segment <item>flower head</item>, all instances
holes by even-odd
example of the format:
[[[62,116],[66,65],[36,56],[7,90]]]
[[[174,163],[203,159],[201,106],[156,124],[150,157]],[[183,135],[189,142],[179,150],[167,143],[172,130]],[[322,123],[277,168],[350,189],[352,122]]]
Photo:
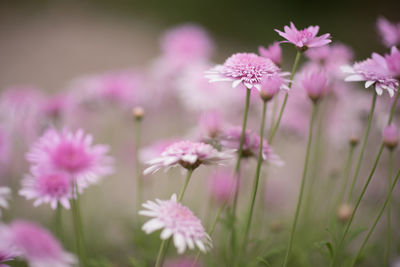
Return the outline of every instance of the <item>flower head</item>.
[[[260,141],[260,137],[257,134],[250,130],[246,130],[244,140],[242,151],[242,157],[256,157],[258,153]],[[233,149],[237,149],[239,148],[241,133],[241,127],[234,127],[229,129],[224,132],[221,138],[221,142],[222,146],[228,148]],[[279,157],[273,151],[272,147],[268,144],[267,140],[263,140],[263,159],[269,162],[279,165],[283,164]]]
[[[14,221],[10,226],[0,225],[0,251],[8,251],[9,254],[22,258],[28,262],[31,267],[67,267],[72,266],[75,262],[75,257],[71,254],[68,253],[63,250],[59,242],[45,229],[33,223],[22,221]]]
[[[206,165],[211,164],[220,164],[224,161],[232,158],[232,151],[224,151],[222,152],[218,151],[210,145],[200,142],[183,141],[179,141],[167,147],[162,153],[160,157],[157,157],[147,162],[147,164],[151,166],[144,170],[144,174],[154,173],[163,167],[170,168],[170,167],[181,166],[187,169],[194,169],[202,164]]]
[[[272,75],[277,73],[281,70],[269,59],[264,57],[261,57],[253,53],[237,53],[228,58],[223,65],[218,65],[210,70],[206,72],[206,77],[209,78],[210,82],[223,81],[228,81],[232,82],[232,88],[237,86],[242,83],[246,88],[251,89],[254,87],[259,91],[261,87],[261,82],[264,77],[268,75]]]
[[[232,170],[223,169],[222,170],[218,170],[212,173],[209,178],[208,187],[210,193],[213,198],[217,201],[221,203],[225,203],[233,197],[237,183],[237,179],[232,175]]]
[[[69,100],[70,100],[68,95],[66,94],[59,94],[52,96],[48,97],[43,101],[41,109],[45,116],[51,118],[57,118],[61,117],[68,107],[70,103]]]
[[[274,95],[278,93],[280,89],[289,90],[287,83],[288,81],[285,79],[280,75],[272,75],[264,78],[261,84],[260,94],[261,98],[265,101],[267,101],[271,100],[274,96]]]
[[[177,198],[175,194],[168,200],[162,200],[156,199],[156,201],[148,201],[142,205],[146,209],[139,211],[139,214],[145,216],[152,217],[152,219],[145,223],[142,228],[147,234],[151,233],[160,229],[163,229],[161,233],[161,239],[166,240],[172,236],[173,238],[174,244],[180,254],[184,252],[186,248],[193,249],[197,246],[202,252],[207,252],[212,247],[211,238],[206,232],[199,219],[194,215],[190,209],[177,202]]]
[[[72,196],[71,183],[71,175],[65,172],[52,169],[48,169],[45,167],[38,168],[37,166],[32,169],[32,175],[27,175],[22,181],[22,188],[19,192],[20,196],[24,196],[28,199],[35,199],[34,206],[38,206],[44,203],[49,203],[52,209],[56,209],[58,203],[62,204],[66,209],[70,208],[69,200]]]
[[[269,58],[271,60],[277,65],[280,66],[282,63],[282,51],[279,42],[275,42],[266,48],[262,46],[259,46],[259,54],[263,57]]]
[[[391,74],[396,77],[400,78],[400,52],[394,45],[391,49],[391,53],[389,55],[385,55],[385,58],[388,69]]]
[[[294,44],[299,50],[304,51],[308,49],[308,48],[319,47],[323,46],[331,42],[329,33],[317,37],[318,32],[319,30],[319,26],[310,26],[302,30],[298,30],[291,21],[290,27],[286,26],[284,28],[284,32],[280,31],[276,29],[275,30],[278,34],[287,40],[283,42],[288,42]]]
[[[393,97],[396,90],[397,90],[399,83],[391,74],[388,68],[385,58],[376,53],[372,53],[372,57],[360,62],[355,63],[353,66],[342,66],[342,71],[348,74],[345,81],[365,81],[365,87],[367,88],[371,86],[371,85],[375,85],[375,90],[378,95],[382,95],[383,90],[387,90],[390,96]]]
[[[386,126],[383,131],[383,141],[386,147],[390,149],[394,149],[398,144],[399,138],[399,132],[397,128],[394,124],[393,124]]]
[[[8,201],[11,196],[11,192],[10,188],[6,187],[0,187],[0,219],[1,217],[1,209],[7,209],[8,207]],[[1,259],[0,261],[1,263]]]
[[[384,17],[380,17],[377,21],[377,27],[378,31],[381,36],[383,44],[387,46],[387,47],[396,46],[400,44],[400,23],[395,24],[390,22],[385,18]]]
[[[91,135],[86,135],[83,130],[79,130],[74,133],[66,129],[61,132],[59,132],[54,129],[48,129],[43,135],[32,147],[26,156],[28,161],[37,166],[68,173],[77,183],[81,190],[91,184],[97,183],[99,179],[113,172],[112,163],[112,158],[107,155],[108,147],[103,145],[92,145],[93,139]]]
[[[301,81],[302,85],[302,87],[306,90],[307,94],[312,101],[316,101],[320,99],[325,93],[327,91],[328,81],[326,74],[323,72],[318,70],[314,70],[309,72],[304,73]]]
[[[179,64],[184,64],[199,60],[203,60],[210,57],[214,49],[214,45],[211,39],[206,31],[202,27],[192,24],[186,24],[173,28],[169,30],[163,35],[161,45],[163,56]]]
[[[218,136],[221,133],[222,129],[222,119],[221,115],[218,111],[214,110],[206,112],[204,112],[201,116],[199,121],[199,125],[205,136],[209,138],[214,138]]]

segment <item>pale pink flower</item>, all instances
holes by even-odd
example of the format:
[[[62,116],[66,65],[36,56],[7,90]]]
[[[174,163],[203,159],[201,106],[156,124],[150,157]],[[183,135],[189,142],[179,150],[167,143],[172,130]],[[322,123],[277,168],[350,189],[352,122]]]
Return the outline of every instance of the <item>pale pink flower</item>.
[[[326,45],[331,42],[330,37],[331,37],[329,33],[317,37],[318,32],[319,30],[319,26],[310,26],[302,30],[298,30],[292,22],[290,22],[290,27],[286,26],[284,28],[284,32],[280,31],[276,29],[274,30],[280,35],[287,40],[282,42],[288,42],[294,44],[299,50],[304,51],[309,48],[320,47]]]
[[[214,49],[214,45],[208,33],[200,26],[192,24],[187,24],[178,26],[167,31],[163,36],[161,42],[161,46],[163,57],[167,58],[173,65],[178,65],[192,63],[195,61],[203,60],[210,57]]]
[[[375,90],[378,95],[382,95],[383,90],[387,90],[391,98],[397,90],[399,83],[391,74],[388,68],[385,58],[380,55],[376,53],[372,53],[372,57],[360,62],[355,63],[353,66],[342,66],[342,71],[348,75],[344,81],[365,81],[365,89],[375,84]]]
[[[173,194],[170,200],[162,200],[156,199],[156,201],[148,201],[141,205],[146,209],[139,211],[139,214],[144,216],[153,217],[143,225],[142,229],[148,234],[158,230],[162,229],[161,236],[160,234],[161,239],[166,240],[172,236],[174,244],[179,254],[185,253],[186,248],[193,249],[197,246],[202,252],[207,252],[212,246],[212,242],[210,237],[207,233],[202,225],[200,220],[194,215],[190,209],[177,202],[176,194]]]
[[[213,199],[221,203],[225,203],[232,199],[234,194],[237,183],[237,178],[233,176],[232,171],[227,169],[220,169],[222,170],[217,170],[210,174],[208,182],[208,189]]]
[[[262,46],[259,46],[259,54],[263,57],[269,58],[269,59],[273,61],[276,65],[281,66],[282,62],[282,51],[279,42],[274,42],[274,43],[270,45],[266,48]]]
[[[144,175],[155,172],[162,168],[169,168],[177,166],[181,166],[187,169],[194,169],[201,165],[220,164],[225,161],[233,158],[233,150],[219,151],[212,147],[211,145],[200,142],[183,141],[179,141],[169,146],[162,152],[161,156],[154,158],[146,163],[151,166],[144,170]]]
[[[0,187],[0,219],[1,217],[1,209],[7,209],[9,207],[8,202],[11,196],[11,192],[10,188],[6,187]],[[1,255],[1,250],[0,253]],[[1,258],[0,261],[1,263]]]
[[[220,135],[222,128],[223,123],[221,114],[216,110],[212,110],[207,112],[202,113],[202,114],[199,121],[199,127],[201,131],[206,138],[214,138]]]
[[[386,126],[383,131],[383,141],[386,147],[390,148],[391,149],[395,148],[398,144],[399,138],[399,132],[397,128],[394,124],[392,124],[387,126]]]
[[[210,82],[225,81],[232,82],[232,87],[237,87],[238,85],[242,85],[249,89],[255,88],[260,91],[262,79],[266,76],[277,74],[280,70],[270,59],[259,56],[253,53],[236,53],[227,59],[223,65],[218,65],[205,73]]]
[[[75,258],[72,254],[65,252],[58,241],[53,237],[49,231],[33,223],[22,221],[15,221],[8,226],[6,225],[0,225],[0,251],[6,251],[9,255],[13,255],[19,258],[21,258],[27,261],[30,267],[72,267],[76,262]]]
[[[398,49],[394,46],[391,49],[391,53],[385,56],[386,63],[389,71],[392,75],[398,78],[400,78],[400,53]]]
[[[381,36],[383,44],[387,46],[387,47],[396,46],[400,44],[400,23],[396,23],[396,24],[390,22],[385,18],[384,17],[380,17],[377,21],[377,27],[378,31]]]
[[[70,105],[70,100],[68,95],[64,93],[60,93],[53,96],[46,97],[43,101],[41,108],[45,116],[49,118],[58,119],[63,115],[66,110]]]
[[[266,76],[262,81],[261,85],[260,94],[261,98],[265,101],[267,101],[273,98],[281,89],[285,90],[289,90],[288,84],[288,80],[283,78],[281,75],[269,75],[271,76]]]
[[[179,258],[177,259],[171,259],[166,261],[164,265],[166,267],[199,267],[203,266],[197,261],[196,263],[194,259],[184,258]]]
[[[108,147],[104,145],[93,145],[93,136],[85,134],[83,130],[78,130],[74,133],[66,129],[60,132],[54,129],[48,129],[37,142],[33,144],[26,157],[29,162],[34,165],[59,171],[63,171],[71,175],[72,179],[77,182],[80,189],[87,187],[88,185],[97,183],[102,177],[113,173],[112,158],[107,155]]]
[[[32,174],[26,175],[22,182],[22,187],[19,192],[20,196],[25,196],[28,200],[35,199],[33,204],[35,207],[40,205],[43,203],[49,203],[52,209],[56,209],[59,202],[64,208],[69,209],[70,207],[69,199],[73,196],[71,188],[71,182],[72,180],[71,175],[65,172],[51,169],[44,167],[39,168],[34,166],[31,170]]]
[[[242,151],[242,157],[257,157],[259,149],[260,137],[254,132],[248,129],[245,133],[244,141]],[[231,149],[239,149],[240,140],[241,134],[241,127],[234,127],[230,128],[223,133],[221,139],[221,146]],[[268,162],[273,163],[277,165],[282,165],[283,163],[277,155],[273,151],[272,147],[268,143],[268,141],[264,139],[263,142],[263,148],[262,155],[264,160]]]
[[[323,71],[315,70],[314,71],[304,72],[302,76],[301,82],[302,86],[307,93],[308,97],[313,101],[317,101],[318,100],[325,94],[326,94],[328,87],[328,79],[326,75]]]

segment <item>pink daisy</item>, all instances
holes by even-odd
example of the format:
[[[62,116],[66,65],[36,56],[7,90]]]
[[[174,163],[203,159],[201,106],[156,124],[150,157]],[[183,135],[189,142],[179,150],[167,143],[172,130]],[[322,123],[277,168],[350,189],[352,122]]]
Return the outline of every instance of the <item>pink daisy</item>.
[[[282,62],[282,51],[279,42],[275,42],[266,48],[262,46],[259,46],[259,54],[263,57],[269,58],[269,59],[273,61],[276,65],[281,66]]]
[[[249,89],[255,88],[260,91],[262,79],[266,76],[276,74],[280,72],[280,70],[270,59],[259,56],[253,53],[236,53],[227,59],[223,65],[218,65],[205,73],[210,82],[225,81],[232,82],[232,87],[236,87],[241,84]]]
[[[69,100],[70,100],[68,95],[63,93],[62,93],[51,96],[50,96],[45,99],[44,100],[41,107],[42,111],[47,118],[59,119],[59,118],[63,116],[64,113],[69,106],[70,102]]]
[[[162,200],[156,199],[156,201],[148,201],[141,205],[146,209],[139,211],[139,214],[144,216],[153,217],[143,225],[142,229],[148,234],[158,230],[163,229],[160,236],[162,240],[166,240],[172,236],[174,244],[179,254],[183,254],[187,247],[192,250],[196,246],[203,252],[207,252],[212,246],[212,242],[210,237],[206,232],[199,219],[194,215],[190,209],[177,202],[177,198],[175,194],[173,194],[170,200]]]
[[[6,251],[10,255],[14,255],[27,261],[30,267],[73,267],[76,261],[73,255],[64,251],[59,242],[53,237],[49,231],[33,223],[22,221],[16,221],[8,226],[4,225],[0,225],[0,251]]]
[[[390,22],[385,18],[384,17],[380,17],[377,21],[377,27],[378,31],[381,36],[383,44],[387,46],[387,47],[396,46],[400,44],[400,23],[395,24]]]
[[[391,49],[391,53],[385,56],[386,63],[389,71],[392,75],[398,78],[400,78],[400,52],[394,45]]]
[[[302,74],[301,82],[302,86],[307,93],[308,96],[311,100],[316,101],[320,99],[323,95],[325,95],[328,89],[328,79],[326,75],[323,71],[317,70],[313,70],[311,71],[307,71],[303,73]]]
[[[0,187],[0,219],[1,217],[1,209],[7,209],[9,207],[8,202],[11,196],[11,192],[10,188],[6,187]],[[1,259],[0,261],[1,263]]]
[[[27,175],[22,181],[22,188],[19,192],[20,196],[25,196],[28,200],[35,199],[34,204],[35,207],[40,205],[43,203],[49,203],[52,209],[56,209],[58,202],[67,209],[71,208],[70,207],[69,199],[72,197],[71,186],[71,177],[68,173],[60,171],[49,169],[33,167],[32,170],[32,175]]]
[[[380,55],[376,53],[372,53],[372,57],[360,62],[355,63],[353,66],[342,66],[342,71],[348,75],[344,81],[365,81],[365,89],[375,84],[375,90],[378,95],[382,95],[383,90],[387,90],[390,96],[393,97],[394,93],[397,89],[399,84],[398,80],[394,79],[389,70],[385,58]]]
[[[86,135],[82,129],[78,130],[74,133],[66,129],[61,132],[59,132],[54,129],[48,129],[42,136],[31,148],[26,157],[29,162],[35,165],[46,168],[68,173],[77,183],[80,189],[87,187],[88,185],[97,183],[102,177],[113,173],[112,158],[107,155],[108,147],[104,145],[92,145],[93,137],[90,135]]]
[[[147,164],[151,166],[144,170],[144,174],[153,173],[164,167],[168,169],[172,167],[178,166],[182,166],[184,168],[193,170],[202,164],[206,165],[213,164],[221,164],[222,162],[233,158],[233,151],[231,150],[223,151],[221,152],[212,147],[211,145],[200,142],[183,141],[179,141],[167,147],[162,153],[160,157],[157,157],[147,162]]]
[[[275,30],[278,34],[287,40],[282,42],[288,42],[294,44],[299,50],[304,51],[309,48],[320,47],[325,45],[331,42],[330,37],[331,37],[329,33],[317,37],[318,32],[319,30],[319,26],[310,26],[302,30],[298,30],[292,22],[290,22],[290,27],[286,26],[284,28],[284,32],[280,31],[276,29]]]
[[[260,137],[254,132],[248,129],[245,133],[245,137],[243,145],[242,156],[245,157],[257,157],[259,148],[260,141]],[[240,141],[241,133],[241,127],[234,127],[229,129],[224,132],[221,138],[221,146],[231,149],[238,149]],[[277,165],[282,165],[283,163],[277,155],[273,151],[272,147],[269,145],[267,140],[263,140],[263,159],[269,162],[273,163]]]

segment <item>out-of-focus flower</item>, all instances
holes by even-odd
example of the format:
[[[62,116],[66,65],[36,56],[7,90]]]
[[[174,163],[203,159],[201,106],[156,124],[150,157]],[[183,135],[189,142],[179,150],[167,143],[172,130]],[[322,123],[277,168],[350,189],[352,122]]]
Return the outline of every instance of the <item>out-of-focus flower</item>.
[[[208,59],[211,55],[214,49],[214,45],[211,39],[206,31],[201,27],[197,25],[191,24],[187,24],[178,26],[167,31],[163,36],[161,42],[162,56],[173,62],[179,65],[181,64],[192,63],[195,61]]]
[[[259,46],[259,54],[263,57],[269,58],[269,59],[273,61],[276,65],[281,66],[282,62],[282,51],[279,42],[275,42],[266,48],[262,46]]]
[[[386,147],[390,149],[394,149],[398,144],[399,138],[399,132],[397,128],[394,124],[393,124],[386,126],[383,131],[383,141]]]
[[[52,209],[56,209],[59,202],[64,208],[69,209],[70,207],[69,199],[72,197],[71,182],[71,177],[68,173],[43,167],[33,167],[31,171],[33,175],[27,175],[22,181],[22,189],[20,189],[19,193],[21,196],[25,196],[28,200],[35,199],[33,206],[38,206],[44,203],[49,203]]]
[[[57,240],[45,229],[33,223],[22,221],[15,221],[8,226],[6,225],[0,225],[0,251],[4,251],[10,255],[21,258],[27,261],[30,267],[67,267],[74,266],[76,261],[74,256],[72,254],[65,252]]]
[[[229,110],[242,99],[240,93],[236,91],[232,91],[230,85],[223,83],[210,83],[204,76],[204,72],[210,68],[210,64],[205,63],[194,63],[183,70],[180,76],[177,80],[176,85],[179,97],[185,108],[192,111],[206,111],[212,109],[218,109],[224,111]]]
[[[141,205],[146,209],[139,211],[139,214],[144,216],[153,217],[143,225],[142,229],[148,234],[158,230],[163,229],[160,236],[164,241],[172,236],[174,244],[180,254],[184,252],[186,248],[193,249],[197,246],[202,252],[207,252],[212,246],[212,242],[210,237],[207,233],[202,225],[200,220],[194,215],[190,209],[177,202],[177,198],[175,194],[168,200],[162,200],[156,199],[156,201],[148,201]]]
[[[348,74],[345,81],[365,81],[365,87],[367,88],[371,86],[371,85],[375,85],[375,90],[378,95],[382,95],[383,90],[387,90],[390,96],[393,97],[396,90],[397,90],[399,83],[391,74],[388,68],[385,58],[380,55],[376,53],[372,53],[372,57],[360,62],[355,63],[353,66],[342,66],[342,71]]]
[[[203,137],[210,138],[214,138],[220,135],[220,134],[222,130],[222,124],[223,126],[221,115],[218,111],[214,110],[208,112],[204,112],[201,116],[199,121],[199,125],[203,133]]]
[[[377,21],[377,27],[378,31],[381,36],[383,44],[387,46],[387,47],[396,46],[400,44],[400,23],[394,24],[395,23],[390,23],[386,18],[382,17],[379,17]]]
[[[260,141],[260,137],[257,134],[250,130],[246,130],[244,140],[242,151],[242,157],[256,157],[258,154]],[[239,147],[242,128],[240,127],[234,127],[228,129],[222,134],[221,141],[222,146],[231,149],[238,149]],[[273,151],[272,147],[269,145],[267,140],[263,140],[263,149],[262,154],[264,160],[268,162],[273,163],[277,165],[282,165],[283,163],[277,155]]]
[[[317,37],[318,32],[319,30],[319,26],[310,26],[302,30],[298,30],[291,21],[290,27],[286,26],[284,28],[284,32],[280,31],[276,29],[275,30],[279,35],[287,40],[282,42],[288,42],[294,44],[299,50],[304,51],[308,49],[308,48],[319,47],[323,46],[331,42],[329,33]]]
[[[287,83],[288,81],[285,79],[280,75],[269,75],[271,76],[266,76],[262,81],[261,85],[260,94],[261,98],[265,101],[269,101],[270,100],[278,93],[280,89],[289,90]]]
[[[139,158],[142,163],[145,163],[153,159],[161,156],[161,155],[165,150],[165,149],[174,143],[180,141],[177,139],[167,139],[163,140],[160,140],[152,144],[141,149],[139,153]]]
[[[0,219],[1,217],[1,209],[7,209],[9,207],[8,202],[11,196],[11,192],[10,188],[6,187],[0,187]],[[0,251],[0,256],[1,254],[1,249]],[[0,257],[0,261],[1,263],[1,259]]]
[[[218,65],[206,72],[206,76],[211,82],[224,81],[232,82],[232,87],[236,87],[241,84],[249,89],[255,88],[260,91],[261,87],[261,81],[265,76],[278,74],[280,70],[270,59],[259,56],[253,53],[236,53],[227,59],[223,65]]]
[[[199,267],[203,266],[197,261],[196,263],[195,260],[187,258],[179,258],[177,259],[171,259],[166,261],[164,265],[166,267]]]
[[[79,130],[74,133],[66,129],[60,132],[54,129],[48,129],[37,142],[33,144],[26,157],[29,162],[40,167],[61,171],[68,173],[81,189],[87,187],[88,185],[97,183],[102,177],[113,173],[112,158],[107,155],[108,147],[104,145],[92,145],[93,136],[85,134],[83,130]]]
[[[169,146],[162,152],[161,156],[154,158],[146,163],[151,166],[144,170],[144,174],[153,173],[164,167],[168,169],[172,167],[179,166],[188,169],[194,169],[203,164],[205,165],[214,164],[221,164],[222,162],[233,158],[233,151],[231,150],[223,151],[221,152],[212,147],[211,145],[200,142],[183,141],[179,141]]]
[[[394,76],[400,78],[400,53],[398,49],[394,46],[391,48],[391,52],[389,55],[385,55],[385,58],[388,69],[391,73]]]
[[[210,174],[208,185],[208,189],[212,197],[217,201],[221,203],[225,203],[232,199],[233,195],[234,195],[237,184],[237,179],[232,175],[232,171],[227,169],[220,169],[222,170],[217,170]]]
[[[313,101],[317,101],[326,93],[328,85],[328,78],[327,78],[325,73],[321,71],[317,70],[313,70],[315,71],[306,72],[303,74],[301,82],[303,87],[307,93],[308,97]]]
[[[145,110],[140,106],[137,106],[132,109],[132,114],[135,120],[140,120],[138,121],[142,120],[145,114]]]
[[[349,220],[351,216],[353,211],[353,207],[350,205],[345,203],[340,205],[337,211],[337,217],[340,221],[344,223],[348,221]]]
[[[61,117],[69,106],[70,102],[70,99],[68,95],[64,93],[63,93],[48,97],[44,99],[41,107],[42,111],[46,117],[51,118],[57,119]]]

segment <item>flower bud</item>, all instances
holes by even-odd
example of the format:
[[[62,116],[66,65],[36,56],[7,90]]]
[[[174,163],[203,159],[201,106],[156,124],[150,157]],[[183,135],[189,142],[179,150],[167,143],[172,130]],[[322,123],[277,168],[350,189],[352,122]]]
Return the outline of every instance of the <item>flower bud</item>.
[[[279,92],[280,88],[284,87],[284,80],[281,76],[277,75],[271,75],[273,76],[268,76],[263,79],[261,83],[260,96],[261,97],[263,101],[268,101],[270,100]]]
[[[279,42],[275,42],[266,48],[262,46],[259,46],[259,54],[263,57],[269,58],[274,63],[279,66],[281,65],[282,61],[282,53],[281,48],[279,44]]]
[[[359,142],[359,136],[355,134],[352,134],[350,138],[349,142],[351,146],[357,146]]]
[[[399,133],[397,127],[393,124],[390,125],[385,127],[383,131],[383,141],[385,146],[389,149],[393,149],[398,145]]]
[[[345,204],[345,203],[340,205],[337,211],[337,218],[343,223],[347,222],[350,218],[353,212],[353,207],[349,204]]]
[[[309,97],[313,102],[317,102],[325,93],[327,89],[328,84],[328,80],[326,74],[323,72],[317,70],[313,70],[305,74],[304,75],[301,82],[303,87],[306,91]]]
[[[132,109],[132,113],[133,117],[137,120],[141,120],[143,117],[145,112],[143,108],[139,106],[137,107],[136,107]]]

